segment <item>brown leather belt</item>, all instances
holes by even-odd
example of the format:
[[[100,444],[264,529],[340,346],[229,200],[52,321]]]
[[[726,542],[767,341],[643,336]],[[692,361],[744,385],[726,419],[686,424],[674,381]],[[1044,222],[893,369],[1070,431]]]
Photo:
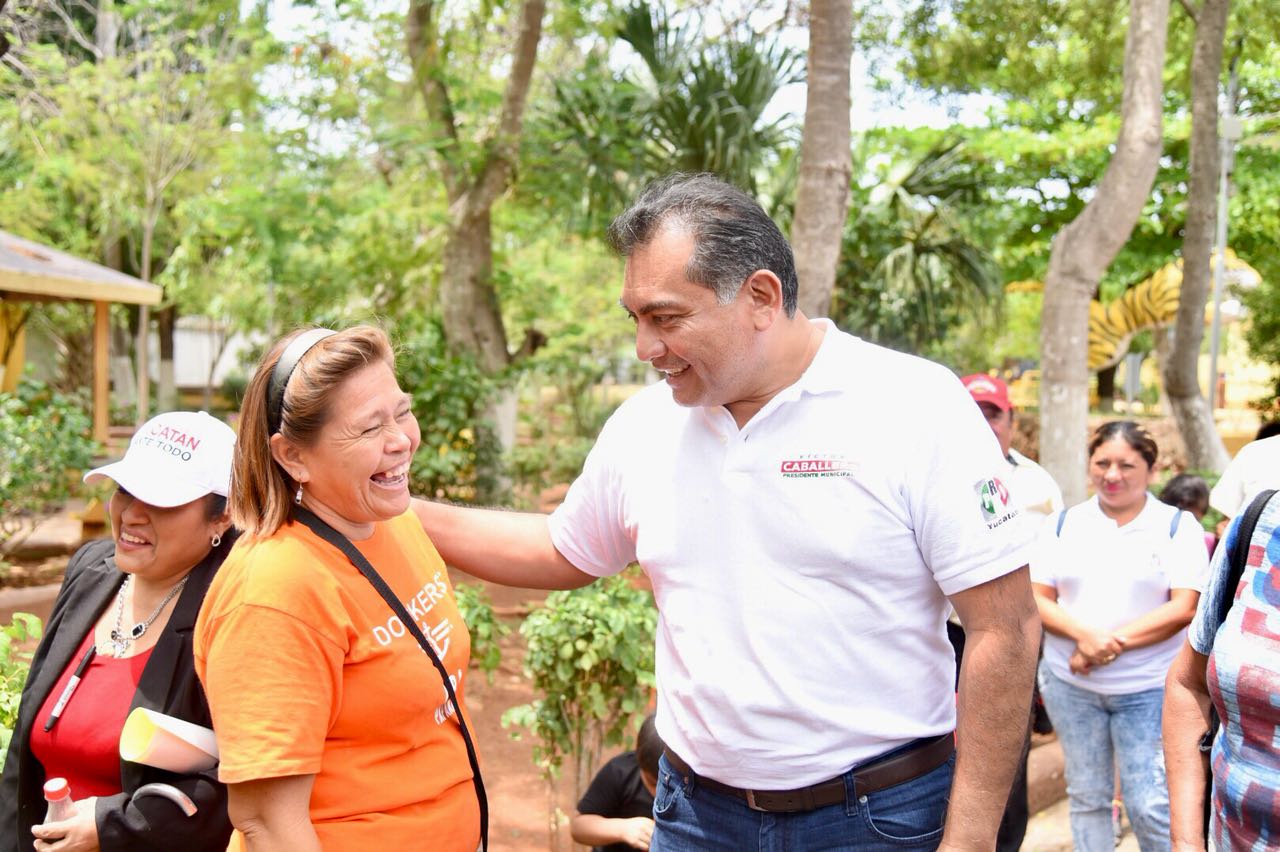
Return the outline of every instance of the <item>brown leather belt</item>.
[[[753,810],[765,812],[801,812],[845,802],[846,787],[843,776],[803,788],[788,790],[751,790],[734,787],[693,772],[686,762],[667,748],[664,753],[668,762],[686,781],[695,777],[699,786],[743,800]],[[860,796],[900,784],[936,769],[948,760],[954,751],[954,735],[949,733],[924,741],[914,748],[855,769],[853,775],[856,796]]]

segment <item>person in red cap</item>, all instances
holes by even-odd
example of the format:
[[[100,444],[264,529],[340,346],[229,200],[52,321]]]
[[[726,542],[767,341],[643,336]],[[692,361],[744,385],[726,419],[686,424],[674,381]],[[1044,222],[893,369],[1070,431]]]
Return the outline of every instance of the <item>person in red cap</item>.
[[[1013,507],[1031,515],[1049,515],[1062,510],[1065,506],[1060,488],[1047,471],[1012,447],[1014,412],[1007,385],[997,377],[986,374],[976,374],[963,377],[962,382],[982,412],[999,443],[1001,451],[1009,465],[1005,484],[1009,490]]]
[[[987,374],[974,374],[963,378],[962,383],[981,410],[998,441],[1002,453],[1009,466],[1004,481],[1010,495],[1010,505],[1031,516],[1044,516],[1064,509],[1064,501],[1059,486],[1042,467],[1011,447],[1014,413],[1006,382]],[[1029,814],[1027,787],[1027,757],[1029,750],[1029,737],[1000,826],[996,848],[998,852],[1013,852],[1020,848],[1025,835]],[[963,654],[964,632],[953,616],[948,625],[948,633],[957,654],[957,670]],[[1036,730],[1052,730],[1045,717],[1037,720]],[[1043,707],[1037,693],[1033,708],[1038,715],[1043,715]]]

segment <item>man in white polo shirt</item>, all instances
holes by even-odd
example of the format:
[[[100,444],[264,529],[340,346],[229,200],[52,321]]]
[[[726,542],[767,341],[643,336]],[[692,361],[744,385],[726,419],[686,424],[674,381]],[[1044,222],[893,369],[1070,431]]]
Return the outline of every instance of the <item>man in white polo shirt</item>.
[[[1269,423],[1260,428],[1255,440],[1241,448],[1222,474],[1210,493],[1210,505],[1229,519],[1244,511],[1257,493],[1268,488],[1280,488],[1280,436],[1274,423]],[[1225,522],[1218,535],[1225,535]]]
[[[414,502],[417,512],[445,559],[492,582],[548,588],[575,588],[638,561],[652,582],[660,613],[657,644],[658,730],[667,745],[656,795],[653,850],[991,849],[1022,744],[1040,629],[1025,567],[1027,531],[1010,505],[998,445],[955,376],[937,365],[865,343],[796,310],[797,281],[790,245],[754,200],[711,176],[676,176],[651,185],[609,229],[613,245],[627,259],[621,303],[636,322],[636,354],[666,377],[624,403],[609,420],[565,502],[550,518]],[[943,628],[950,601],[970,628],[955,733],[954,663]]]

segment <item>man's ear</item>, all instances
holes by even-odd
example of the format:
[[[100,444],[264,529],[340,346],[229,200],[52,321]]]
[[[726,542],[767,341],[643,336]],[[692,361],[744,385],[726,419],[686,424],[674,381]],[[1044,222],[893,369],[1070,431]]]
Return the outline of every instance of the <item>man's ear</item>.
[[[294,481],[301,484],[309,481],[309,474],[306,463],[296,445],[277,432],[270,437],[269,442],[272,457]]]
[[[761,269],[752,273],[744,283],[743,287],[750,301],[754,325],[757,330],[762,331],[770,327],[783,312],[784,308],[781,280],[768,269]]]

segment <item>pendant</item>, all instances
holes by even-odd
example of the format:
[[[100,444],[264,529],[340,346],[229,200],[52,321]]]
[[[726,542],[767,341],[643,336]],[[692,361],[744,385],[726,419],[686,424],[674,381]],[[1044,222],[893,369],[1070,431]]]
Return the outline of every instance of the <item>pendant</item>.
[[[128,650],[132,640],[122,637],[114,628],[110,633],[110,637],[111,655],[116,658],[122,657]]]
[[[140,622],[134,625],[131,630],[131,636],[134,641],[142,637],[148,625]]]

